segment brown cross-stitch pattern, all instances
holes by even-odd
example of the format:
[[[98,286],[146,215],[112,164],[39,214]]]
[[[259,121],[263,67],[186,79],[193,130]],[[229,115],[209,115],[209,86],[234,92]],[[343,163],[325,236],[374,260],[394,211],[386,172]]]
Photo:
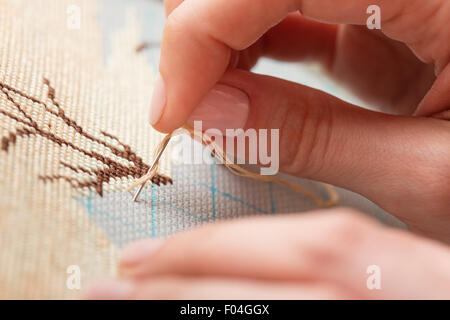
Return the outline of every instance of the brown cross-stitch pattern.
[[[120,147],[111,144],[90,134],[66,114],[56,98],[55,90],[48,79],[44,79],[44,84],[48,90],[47,96],[51,102],[50,105],[6,84],[0,82],[1,94],[5,95],[12,106],[17,112],[11,112],[7,106],[0,106],[0,113],[15,121],[17,125],[14,131],[10,131],[1,138],[1,150],[7,152],[17,141],[18,137],[38,136],[60,146],[66,146],[73,150],[81,153],[86,157],[97,160],[102,164],[95,168],[87,168],[60,161],[61,166],[69,169],[77,174],[90,175],[89,179],[80,179],[62,175],[43,175],[38,177],[44,182],[53,182],[57,180],[63,180],[69,183],[72,187],[77,189],[92,188],[98,195],[103,196],[103,183],[108,183],[115,179],[126,178],[139,178],[146,174],[149,169],[149,165],[145,163],[131,148],[116,137],[104,131],[100,132],[103,136],[116,141]],[[109,149],[112,154],[128,162],[127,166],[107,156],[82,148],[52,132],[51,127],[41,125],[33,118],[37,116],[27,110],[21,103],[24,99],[43,107],[46,112],[62,120],[64,124],[92,142],[102,145]],[[171,179],[161,175],[156,175],[151,181],[157,185],[171,183]]]

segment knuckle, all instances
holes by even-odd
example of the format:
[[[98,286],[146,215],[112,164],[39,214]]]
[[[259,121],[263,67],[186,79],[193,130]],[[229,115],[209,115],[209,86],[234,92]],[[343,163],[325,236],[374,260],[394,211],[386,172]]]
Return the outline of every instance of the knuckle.
[[[349,253],[356,254],[360,251],[372,241],[370,234],[372,224],[367,222],[370,220],[362,216],[362,214],[350,209],[342,209],[338,214],[334,214],[327,218],[322,228],[322,240],[311,245],[306,248],[306,257],[309,267],[315,272],[321,268],[326,268],[339,262],[348,257]]]
[[[223,233],[224,228],[222,224],[215,225],[210,225],[204,226],[196,230],[194,230],[188,234],[187,238],[183,239],[183,243],[186,248],[185,253],[184,251],[183,255],[189,254],[189,261],[195,261],[200,262],[200,267],[202,261],[215,259],[214,254],[217,250],[220,245]]]
[[[342,209],[339,213],[335,215],[328,225],[327,224],[326,230],[329,240],[333,242],[337,241],[345,245],[350,245],[359,242],[365,238],[367,234],[368,219],[362,214],[358,212],[351,209]]]
[[[289,106],[284,109],[279,109],[283,113],[275,115],[274,119],[281,122],[278,126],[280,129],[280,149],[283,153],[283,156],[279,158],[282,162],[281,164],[288,172],[299,172],[303,166],[302,163],[302,158],[298,156],[299,151],[303,146],[304,135],[302,134],[305,127],[305,123],[308,119],[308,108],[302,109],[293,106]]]
[[[450,207],[450,157],[443,157],[437,157],[433,160],[434,164],[432,166],[435,168],[431,172],[427,174],[426,181],[428,181],[424,184],[431,199],[428,200],[438,208],[443,208],[450,215],[450,210],[447,209]]]
[[[333,132],[333,115],[332,108],[330,108],[327,99],[323,99],[319,100],[320,108],[313,107],[309,98],[304,98],[304,100],[298,104],[286,108],[284,120],[280,130],[281,134],[281,142],[280,146],[285,154],[283,154],[286,170],[293,173],[300,173],[305,176],[312,176],[321,170],[325,163],[324,159],[326,158],[330,148],[330,142]],[[318,96],[313,99],[317,102]]]
[[[158,262],[180,271],[183,267],[186,271],[193,272],[199,268],[201,268],[201,264],[208,256],[208,250],[212,250],[208,238],[209,228],[200,228],[198,229],[178,234],[168,238],[163,244],[161,250],[159,250],[160,254],[155,257]]]

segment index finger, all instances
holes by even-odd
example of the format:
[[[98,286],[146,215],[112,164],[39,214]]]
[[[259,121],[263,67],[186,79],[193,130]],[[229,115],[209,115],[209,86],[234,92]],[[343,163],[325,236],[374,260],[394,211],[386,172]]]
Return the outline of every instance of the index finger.
[[[152,106],[151,124],[160,131],[169,132],[183,125],[208,91],[219,81],[229,64],[232,50],[242,50],[247,48],[262,36],[266,31],[279,22],[290,13],[300,9],[304,15],[323,21],[338,23],[364,24],[367,18],[366,10],[369,5],[377,4],[382,7],[384,19],[392,25],[408,5],[417,8],[417,3],[424,3],[420,1],[404,0],[399,1],[381,0],[259,0],[217,0],[213,1],[197,0],[184,0],[169,16],[164,30],[160,66],[161,82],[154,87],[158,90]],[[420,27],[401,31],[402,37],[394,33],[395,38],[409,40],[411,32],[417,32]],[[431,5],[441,0],[425,2]],[[420,14],[427,11],[423,9]]]
[[[200,0],[189,0],[181,3],[169,16],[164,31],[161,51],[160,72],[164,85],[156,85],[155,88],[164,88],[166,98],[161,100],[165,103],[160,119],[156,114],[152,115],[152,119],[157,120],[155,128],[161,131],[169,132],[183,125],[194,109],[201,101],[203,97],[217,82],[227,69],[232,50],[242,50],[249,46],[271,27],[277,23],[290,12],[297,10],[296,1],[292,0],[281,0],[276,2],[269,0],[261,0],[255,5],[254,1],[230,0],[205,1]],[[152,112],[157,113],[162,106],[152,106]]]

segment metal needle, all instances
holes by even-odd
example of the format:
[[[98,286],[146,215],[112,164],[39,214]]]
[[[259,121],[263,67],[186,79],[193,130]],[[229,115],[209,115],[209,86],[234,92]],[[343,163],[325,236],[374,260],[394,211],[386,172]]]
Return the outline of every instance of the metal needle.
[[[147,174],[151,172],[155,167],[158,163],[168,144],[170,140],[170,139],[171,138],[167,139],[161,148],[148,171]],[[133,198],[133,202],[137,202],[138,199],[146,184],[147,183],[143,183],[139,188],[135,194]]]

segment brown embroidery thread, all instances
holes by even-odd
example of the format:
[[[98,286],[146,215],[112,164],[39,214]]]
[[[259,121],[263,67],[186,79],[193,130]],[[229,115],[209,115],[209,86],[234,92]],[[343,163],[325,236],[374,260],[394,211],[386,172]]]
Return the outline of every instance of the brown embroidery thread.
[[[76,166],[60,161],[61,166],[70,170],[77,174],[89,175],[91,178],[87,180],[82,180],[61,175],[39,176],[39,179],[44,182],[53,182],[57,180],[63,180],[69,183],[72,187],[77,189],[92,188],[101,196],[103,195],[103,184],[108,183],[115,179],[126,178],[139,178],[146,174],[150,166],[143,162],[142,158],[135,153],[130,146],[122,142],[116,137],[104,131],[99,132],[105,137],[115,141],[120,145],[120,148],[95,137],[87,132],[75,121],[68,117],[56,98],[55,90],[51,85],[49,79],[44,79],[43,83],[47,87],[48,91],[47,95],[51,102],[52,106],[6,84],[0,82],[1,93],[5,95],[7,99],[18,113],[9,112],[7,106],[0,106],[0,113],[17,122],[17,126],[15,132],[9,131],[8,134],[1,139],[1,150],[8,152],[9,148],[14,145],[19,137],[26,137],[31,135],[40,136],[60,146],[66,146],[92,159],[99,161],[103,164],[95,169]],[[60,137],[39,125],[20,103],[20,99],[25,99],[42,106],[45,111],[55,116],[61,120],[69,127],[73,129],[76,133],[93,142],[102,145],[108,149],[111,153],[120,158],[127,161],[130,165],[125,165],[99,153],[83,149],[75,144]],[[156,175],[151,182],[158,185],[162,184],[173,183],[171,179],[162,175]]]
[[[320,207],[330,207],[336,205],[339,200],[339,195],[333,186],[321,182],[328,194],[328,200],[322,200],[321,198],[310,191],[285,179],[274,176],[266,176],[255,173],[235,164],[221,147],[214,142],[214,140],[201,133],[197,133],[192,127],[185,125],[182,130],[176,130],[164,138],[160,143],[156,150],[155,155],[164,150],[164,147],[173,136],[185,133],[187,133],[192,137],[202,143],[210,149],[212,155],[220,161],[229,171],[238,176],[249,178],[265,182],[273,182],[284,186],[295,192],[306,196],[316,203]],[[129,191],[139,186],[145,185],[148,181],[152,181],[153,177],[156,174],[157,164],[153,170],[149,172],[130,185],[127,190]],[[139,194],[139,190],[136,195],[137,197]]]

